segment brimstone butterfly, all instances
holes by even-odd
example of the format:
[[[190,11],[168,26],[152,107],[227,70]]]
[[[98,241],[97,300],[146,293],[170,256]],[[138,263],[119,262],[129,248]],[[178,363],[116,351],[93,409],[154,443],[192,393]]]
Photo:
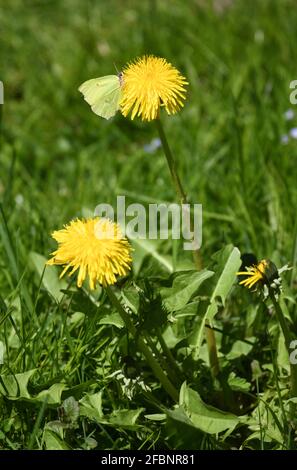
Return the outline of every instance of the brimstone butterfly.
[[[79,87],[79,91],[83,94],[85,100],[91,107],[94,113],[106,119],[113,117],[119,109],[122,92],[123,80],[123,73],[119,73],[118,75],[110,75],[98,78],[88,80]]]

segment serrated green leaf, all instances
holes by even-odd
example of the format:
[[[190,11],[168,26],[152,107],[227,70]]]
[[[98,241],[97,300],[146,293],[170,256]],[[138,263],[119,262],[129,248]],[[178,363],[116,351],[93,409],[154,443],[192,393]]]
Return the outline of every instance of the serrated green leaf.
[[[180,405],[184,410],[186,415],[194,426],[206,433],[211,434],[217,434],[227,430],[233,430],[239,424],[240,420],[236,415],[222,411],[204,403],[197,392],[191,389],[184,383],[181,388],[180,393]]]
[[[27,399],[31,398],[27,388],[30,379],[36,371],[36,368],[31,370],[13,375],[12,374],[8,375],[0,375],[0,393],[6,397],[11,400]]]
[[[219,276],[211,296],[210,302],[201,322],[197,326],[197,328],[193,335],[194,355],[196,361],[199,357],[200,349],[203,337],[205,325],[207,321],[211,323],[218,310],[218,301],[225,305],[225,300],[236,278],[236,274],[241,264],[240,251],[235,247],[233,248],[229,245],[219,252],[216,256],[219,261],[219,266],[222,270]]]
[[[228,360],[232,360],[237,358],[243,355],[245,355],[249,354],[253,347],[253,345],[247,343],[239,340],[238,340],[234,342],[230,351],[226,356]]]
[[[46,450],[70,450],[70,448],[55,432],[51,430],[46,428],[44,432],[44,439]]]
[[[121,294],[124,302],[127,307],[131,309],[134,313],[137,313],[139,308],[139,294],[135,288],[136,287],[129,287],[125,289],[122,289]]]
[[[114,425],[123,427],[127,429],[133,430],[136,426],[138,429],[138,425],[136,425],[136,422],[140,415],[144,410],[144,408],[137,408],[139,409],[131,410],[115,410],[108,420],[111,425]]]
[[[70,423],[74,423],[78,420],[80,410],[79,409],[79,404],[77,400],[72,396],[71,396],[64,400],[62,405],[66,416],[66,420],[72,422]]]
[[[66,384],[60,383],[54,383],[50,388],[46,390],[42,390],[36,397],[30,399],[33,401],[37,401],[37,402],[46,400],[47,404],[55,405],[53,404],[59,405],[61,402],[61,397],[62,393],[66,388]]]
[[[122,319],[118,313],[116,312],[112,312],[114,313],[109,313],[105,315],[99,320],[99,324],[109,325],[113,325],[117,327],[118,328],[122,328],[124,327],[124,323]]]
[[[247,392],[250,390],[251,386],[251,384],[244,378],[243,378],[236,376],[234,372],[231,372],[228,378],[228,383],[231,389],[236,391]]]
[[[204,270],[199,272],[191,270],[186,272],[179,272],[174,275],[173,280],[172,287],[162,289],[161,294],[165,307],[170,311],[176,311],[181,309],[186,306],[186,305],[191,298],[197,291],[202,283],[207,279],[213,276],[214,273],[212,271]]]
[[[79,401],[80,405],[80,415],[88,417],[90,419],[94,420],[98,422],[102,422],[103,417],[102,404],[102,392],[98,392],[94,394],[87,394]]]

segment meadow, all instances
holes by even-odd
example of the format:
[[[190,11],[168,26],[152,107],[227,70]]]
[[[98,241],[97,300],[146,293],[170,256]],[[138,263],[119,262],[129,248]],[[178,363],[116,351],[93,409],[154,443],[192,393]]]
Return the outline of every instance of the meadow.
[[[0,1],[1,57],[0,79],[4,87],[4,103],[0,108],[0,354],[0,449],[99,449],[296,450],[297,398],[294,363],[290,354],[290,342],[297,338],[296,283],[297,240],[297,167],[297,113],[290,101],[290,82],[297,79],[296,62],[297,11],[293,0],[141,0],[25,0]],[[181,240],[131,240],[133,265],[130,274],[108,290],[99,285],[92,291],[87,282],[77,288],[75,276],[60,278],[61,266],[44,266],[57,245],[50,235],[72,219],[92,217],[97,204],[108,203],[115,207],[117,195],[126,196],[127,204],[178,203],[155,122],[126,118],[119,113],[108,121],[94,114],[77,89],[87,79],[116,73],[133,60],[146,54],[163,57],[181,72],[189,83],[183,109],[170,117],[161,109],[162,124],[189,200],[203,206],[203,236],[198,270],[190,251],[183,251]],[[281,289],[267,273],[261,275],[257,292],[240,285],[239,270],[250,266],[244,259],[271,260],[280,271]]]

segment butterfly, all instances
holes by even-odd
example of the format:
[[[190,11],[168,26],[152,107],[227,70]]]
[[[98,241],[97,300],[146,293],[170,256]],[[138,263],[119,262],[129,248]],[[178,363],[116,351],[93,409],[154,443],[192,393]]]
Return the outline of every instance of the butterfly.
[[[109,75],[102,77],[88,80],[79,87],[79,91],[83,94],[85,101],[90,105],[93,112],[98,115],[106,119],[109,119],[114,116],[119,109],[122,95],[122,88],[124,81],[123,73],[121,72],[117,75]]]

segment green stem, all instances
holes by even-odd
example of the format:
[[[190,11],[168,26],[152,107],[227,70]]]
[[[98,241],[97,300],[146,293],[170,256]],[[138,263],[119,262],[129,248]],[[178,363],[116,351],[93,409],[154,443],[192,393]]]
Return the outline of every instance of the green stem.
[[[173,356],[164,339],[160,328],[157,328],[156,333],[163,352],[166,357],[168,361],[168,366],[170,366],[172,370],[172,375],[173,373],[176,378],[177,381],[181,373],[181,371],[176,362]]]
[[[175,402],[178,402],[178,392],[165,374],[159,364],[154,357],[152,353],[140,335],[137,331],[129,315],[124,308],[116,296],[111,288],[107,285],[106,290],[107,294],[110,300],[119,313],[125,324],[127,329],[137,342],[139,348],[146,358],[156,378],[159,380],[163,387]]]
[[[156,119],[156,123],[159,135],[167,162],[170,172],[173,184],[181,204],[185,204],[188,202],[186,193],[183,187],[177,171],[176,163],[168,143],[160,118]],[[217,351],[215,335],[213,329],[206,328],[205,330],[210,364],[212,375],[215,378],[219,373],[219,363],[217,355]],[[202,269],[202,261],[199,249],[193,251],[193,256],[195,264],[198,270]],[[192,220],[190,225],[192,226]],[[191,226],[190,230],[192,230]]]
[[[171,381],[176,384],[178,383],[178,380],[173,371],[169,366],[168,361],[167,363],[166,359],[158,349],[155,343],[154,343],[149,335],[147,335],[143,338],[145,338],[147,344],[150,348],[153,354],[157,359],[158,357],[158,361],[163,369],[166,373],[170,381]]]
[[[273,290],[270,287],[269,294],[271,299],[276,313],[277,318],[281,327],[283,333],[288,354],[290,357],[290,352],[291,334],[286,320],[282,310],[280,306],[275,297]],[[293,364],[290,360],[290,388],[291,388],[290,392],[291,398],[297,398],[297,364]],[[292,421],[296,421],[296,403],[290,403],[290,417]]]
[[[163,150],[165,155],[170,172],[174,188],[179,199],[181,205],[188,203],[187,195],[182,185],[177,169],[176,163],[168,143],[160,118],[156,119],[156,123]],[[199,248],[192,251],[195,264],[198,270],[202,270],[202,262]],[[190,224],[190,231],[193,232],[193,222],[191,219]]]
[[[187,196],[181,183],[177,170],[176,163],[174,159],[167,140],[160,118],[156,119],[156,123],[163,149],[167,162],[170,172],[174,187],[178,196],[182,205],[187,203]]]
[[[211,373],[213,378],[217,378],[220,372],[219,361],[218,362],[217,349],[215,335],[214,331],[210,326],[208,323],[206,323],[205,330],[207,345],[208,346],[209,360],[211,369]]]

